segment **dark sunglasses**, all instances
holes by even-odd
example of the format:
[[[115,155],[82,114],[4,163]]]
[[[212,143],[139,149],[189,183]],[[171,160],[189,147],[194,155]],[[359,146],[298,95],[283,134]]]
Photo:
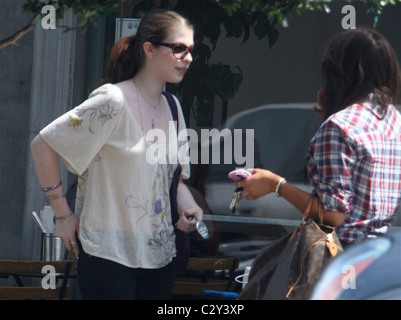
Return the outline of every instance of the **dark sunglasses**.
[[[192,59],[195,59],[197,55],[198,50],[196,45],[189,47],[184,44],[180,43],[170,43],[172,44],[166,43],[156,43],[159,45],[171,48],[172,50],[173,57],[179,60],[183,59],[188,55],[186,54],[190,53],[192,57]]]

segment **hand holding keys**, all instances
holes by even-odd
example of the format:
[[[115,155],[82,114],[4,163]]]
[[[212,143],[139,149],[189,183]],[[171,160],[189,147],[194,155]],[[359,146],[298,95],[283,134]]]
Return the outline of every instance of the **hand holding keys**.
[[[231,171],[228,175],[228,177],[234,181],[238,182],[243,180],[252,174],[250,172],[244,169],[238,169]],[[229,207],[233,214],[234,213],[235,213],[237,207],[238,209],[241,197],[241,196],[243,189],[242,187],[235,189],[234,194]]]
[[[234,194],[229,207],[233,214],[234,212],[235,214],[237,207],[238,209],[240,201],[241,197],[241,194],[243,190],[242,186],[241,188],[236,188],[234,192]]]

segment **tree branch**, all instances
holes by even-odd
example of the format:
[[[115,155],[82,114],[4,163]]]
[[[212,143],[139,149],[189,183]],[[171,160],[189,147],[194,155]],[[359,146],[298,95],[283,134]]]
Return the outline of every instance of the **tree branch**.
[[[18,40],[31,31],[34,27],[35,22],[36,20],[39,16],[39,14],[36,14],[31,20],[28,25],[27,25],[9,37],[5,39],[0,41],[0,50],[4,48],[9,45],[18,45],[17,42]]]

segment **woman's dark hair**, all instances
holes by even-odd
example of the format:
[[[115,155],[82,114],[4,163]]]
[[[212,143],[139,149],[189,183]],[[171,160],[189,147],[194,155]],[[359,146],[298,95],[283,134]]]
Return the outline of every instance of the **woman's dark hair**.
[[[322,60],[323,83],[322,100],[322,105],[324,109],[324,118],[326,119],[331,115],[339,111],[352,104],[366,100],[370,93],[375,93],[378,104],[385,106],[396,102],[401,82],[400,70],[396,55],[390,44],[380,33],[372,29],[363,27],[365,28],[350,29],[342,32],[335,36],[329,43]]]
[[[131,78],[136,74],[143,62],[144,57],[143,46],[144,42],[150,42],[156,47],[167,38],[169,33],[175,28],[182,26],[193,28],[189,21],[174,11],[166,10],[155,10],[148,13],[142,18],[137,30],[136,35],[122,38],[112,47],[109,59],[106,64],[105,77],[100,83],[100,85],[107,83],[117,83]]]

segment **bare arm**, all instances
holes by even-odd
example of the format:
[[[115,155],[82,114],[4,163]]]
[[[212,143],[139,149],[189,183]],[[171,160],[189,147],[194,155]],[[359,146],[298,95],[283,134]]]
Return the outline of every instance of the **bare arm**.
[[[79,253],[79,249],[76,243],[76,237],[78,230],[78,219],[74,216],[69,216],[70,210],[63,191],[63,185],[45,193],[48,198],[54,213],[56,217],[67,217],[64,219],[56,222],[56,235],[61,238],[62,238],[66,245],[67,250],[74,250],[77,256]],[[60,169],[59,164],[58,155],[38,134],[31,143],[31,151],[35,168],[41,187],[46,188],[57,185],[60,181]]]
[[[247,199],[255,199],[275,191],[277,185],[282,177],[268,170],[256,169],[252,169],[253,174],[245,180],[240,183],[240,186],[245,188],[244,189],[242,196]],[[280,195],[295,207],[302,213],[305,211],[306,205],[309,198],[310,194],[296,187],[288,182],[284,182],[281,186],[280,191]],[[324,211],[324,222],[335,227],[342,224],[346,216],[344,213],[329,211]],[[310,213],[312,217],[318,217],[318,205],[316,201],[312,207]]]
[[[199,220],[203,220],[203,213],[202,209],[198,206],[189,190],[182,180],[182,177],[180,177],[178,185],[177,196],[177,208],[180,218],[178,221],[178,228],[182,231],[194,231],[196,224],[196,220],[189,220],[185,217],[190,216],[195,216]]]

